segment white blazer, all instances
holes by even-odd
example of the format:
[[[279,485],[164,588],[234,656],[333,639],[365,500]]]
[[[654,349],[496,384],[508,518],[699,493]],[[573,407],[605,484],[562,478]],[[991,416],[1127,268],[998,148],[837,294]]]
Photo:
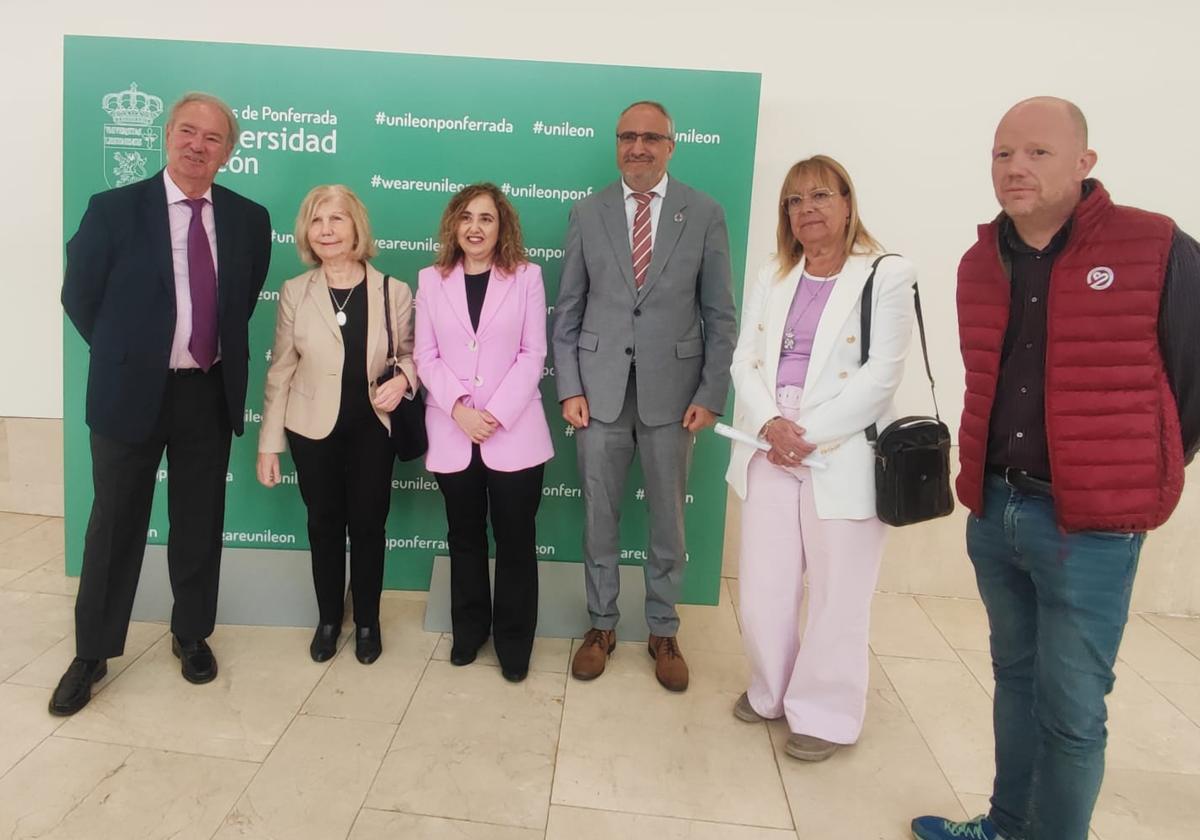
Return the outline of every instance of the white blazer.
[[[870,353],[866,364],[860,367],[861,295],[876,255],[851,255],[847,260],[818,322],[797,422],[829,466],[811,472],[818,516],[823,519],[866,519],[875,516],[874,451],[864,432],[874,421],[881,429],[896,417],[892,399],[901,381],[915,317],[913,290],[917,275],[910,261],[891,255],[879,263],[873,288]],[[731,368],[736,397],[734,423],[737,429],[757,437],[766,421],[781,414],[776,403],[776,381],[786,319],[805,264],[804,259],[781,279],[774,259],[761,269],[746,297],[741,329]],[[748,463],[757,450],[746,444],[734,443],[726,479],[740,498],[746,499]]]

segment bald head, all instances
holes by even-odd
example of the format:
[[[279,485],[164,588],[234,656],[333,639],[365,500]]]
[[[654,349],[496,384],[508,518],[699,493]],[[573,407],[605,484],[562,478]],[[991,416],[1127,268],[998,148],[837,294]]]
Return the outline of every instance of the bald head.
[[[1060,122],[1069,127],[1077,142],[1079,150],[1086,150],[1088,146],[1088,128],[1086,119],[1081,109],[1071,101],[1057,97],[1047,96],[1039,96],[1023,100],[1012,107],[1001,120],[1001,125],[1011,117],[1030,118],[1051,123]]]
[[[1082,184],[1096,163],[1096,154],[1087,148],[1087,126],[1081,110],[1068,100],[1052,97],[1035,97],[1016,104],[1004,115],[996,129],[992,154],[992,177],[997,198],[1005,211],[1020,227],[1045,228],[1052,234],[1071,213],[1082,197]]]

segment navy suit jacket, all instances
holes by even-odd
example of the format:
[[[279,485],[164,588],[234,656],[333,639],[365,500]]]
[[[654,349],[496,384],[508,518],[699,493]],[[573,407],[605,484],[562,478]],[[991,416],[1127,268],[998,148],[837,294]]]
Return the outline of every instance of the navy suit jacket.
[[[149,439],[158,417],[167,378],[176,319],[175,284],[165,184],[161,171],[147,180],[93,195],[76,233],[66,245],[67,259],[62,296],[63,308],[91,350],[85,418],[94,433],[133,444]],[[211,191],[217,244],[219,336],[225,392],[230,423],[235,433],[242,434],[248,370],[248,323],[267,275],[271,246],[271,223],[266,208],[214,183]]]

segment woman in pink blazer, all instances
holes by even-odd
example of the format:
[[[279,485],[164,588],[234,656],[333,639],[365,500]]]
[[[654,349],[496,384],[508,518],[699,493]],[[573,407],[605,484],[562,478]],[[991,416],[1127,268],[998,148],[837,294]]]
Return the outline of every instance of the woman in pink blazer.
[[[518,683],[526,677],[536,623],[538,594],[535,518],[541,499],[544,463],[552,457],[553,449],[539,391],[546,351],[545,297],[540,267],[526,261],[517,213],[497,186],[487,183],[467,186],[452,198],[441,219],[439,260],[419,273],[414,357],[419,377],[427,389],[426,425],[429,444],[425,467],[437,477],[446,505],[451,563],[452,664],[468,665],[491,633],[505,679]],[[489,588],[487,522],[489,510],[496,547],[495,604]]]

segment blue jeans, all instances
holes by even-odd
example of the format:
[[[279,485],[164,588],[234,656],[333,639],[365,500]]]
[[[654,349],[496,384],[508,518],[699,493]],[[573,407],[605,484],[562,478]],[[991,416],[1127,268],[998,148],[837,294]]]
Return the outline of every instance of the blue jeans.
[[[1103,777],[1107,734],[1105,698],[1114,684],[1113,666],[1127,619],[1130,595],[1144,535],[1094,531],[1065,533],[1056,525],[1053,500],[1012,490],[1002,478],[990,474],[985,477],[984,517],[969,516],[966,541],[990,624],[990,642],[995,680],[994,713],[996,774],[989,816],[1003,835],[1012,840],[1086,840],[1090,819]]]

